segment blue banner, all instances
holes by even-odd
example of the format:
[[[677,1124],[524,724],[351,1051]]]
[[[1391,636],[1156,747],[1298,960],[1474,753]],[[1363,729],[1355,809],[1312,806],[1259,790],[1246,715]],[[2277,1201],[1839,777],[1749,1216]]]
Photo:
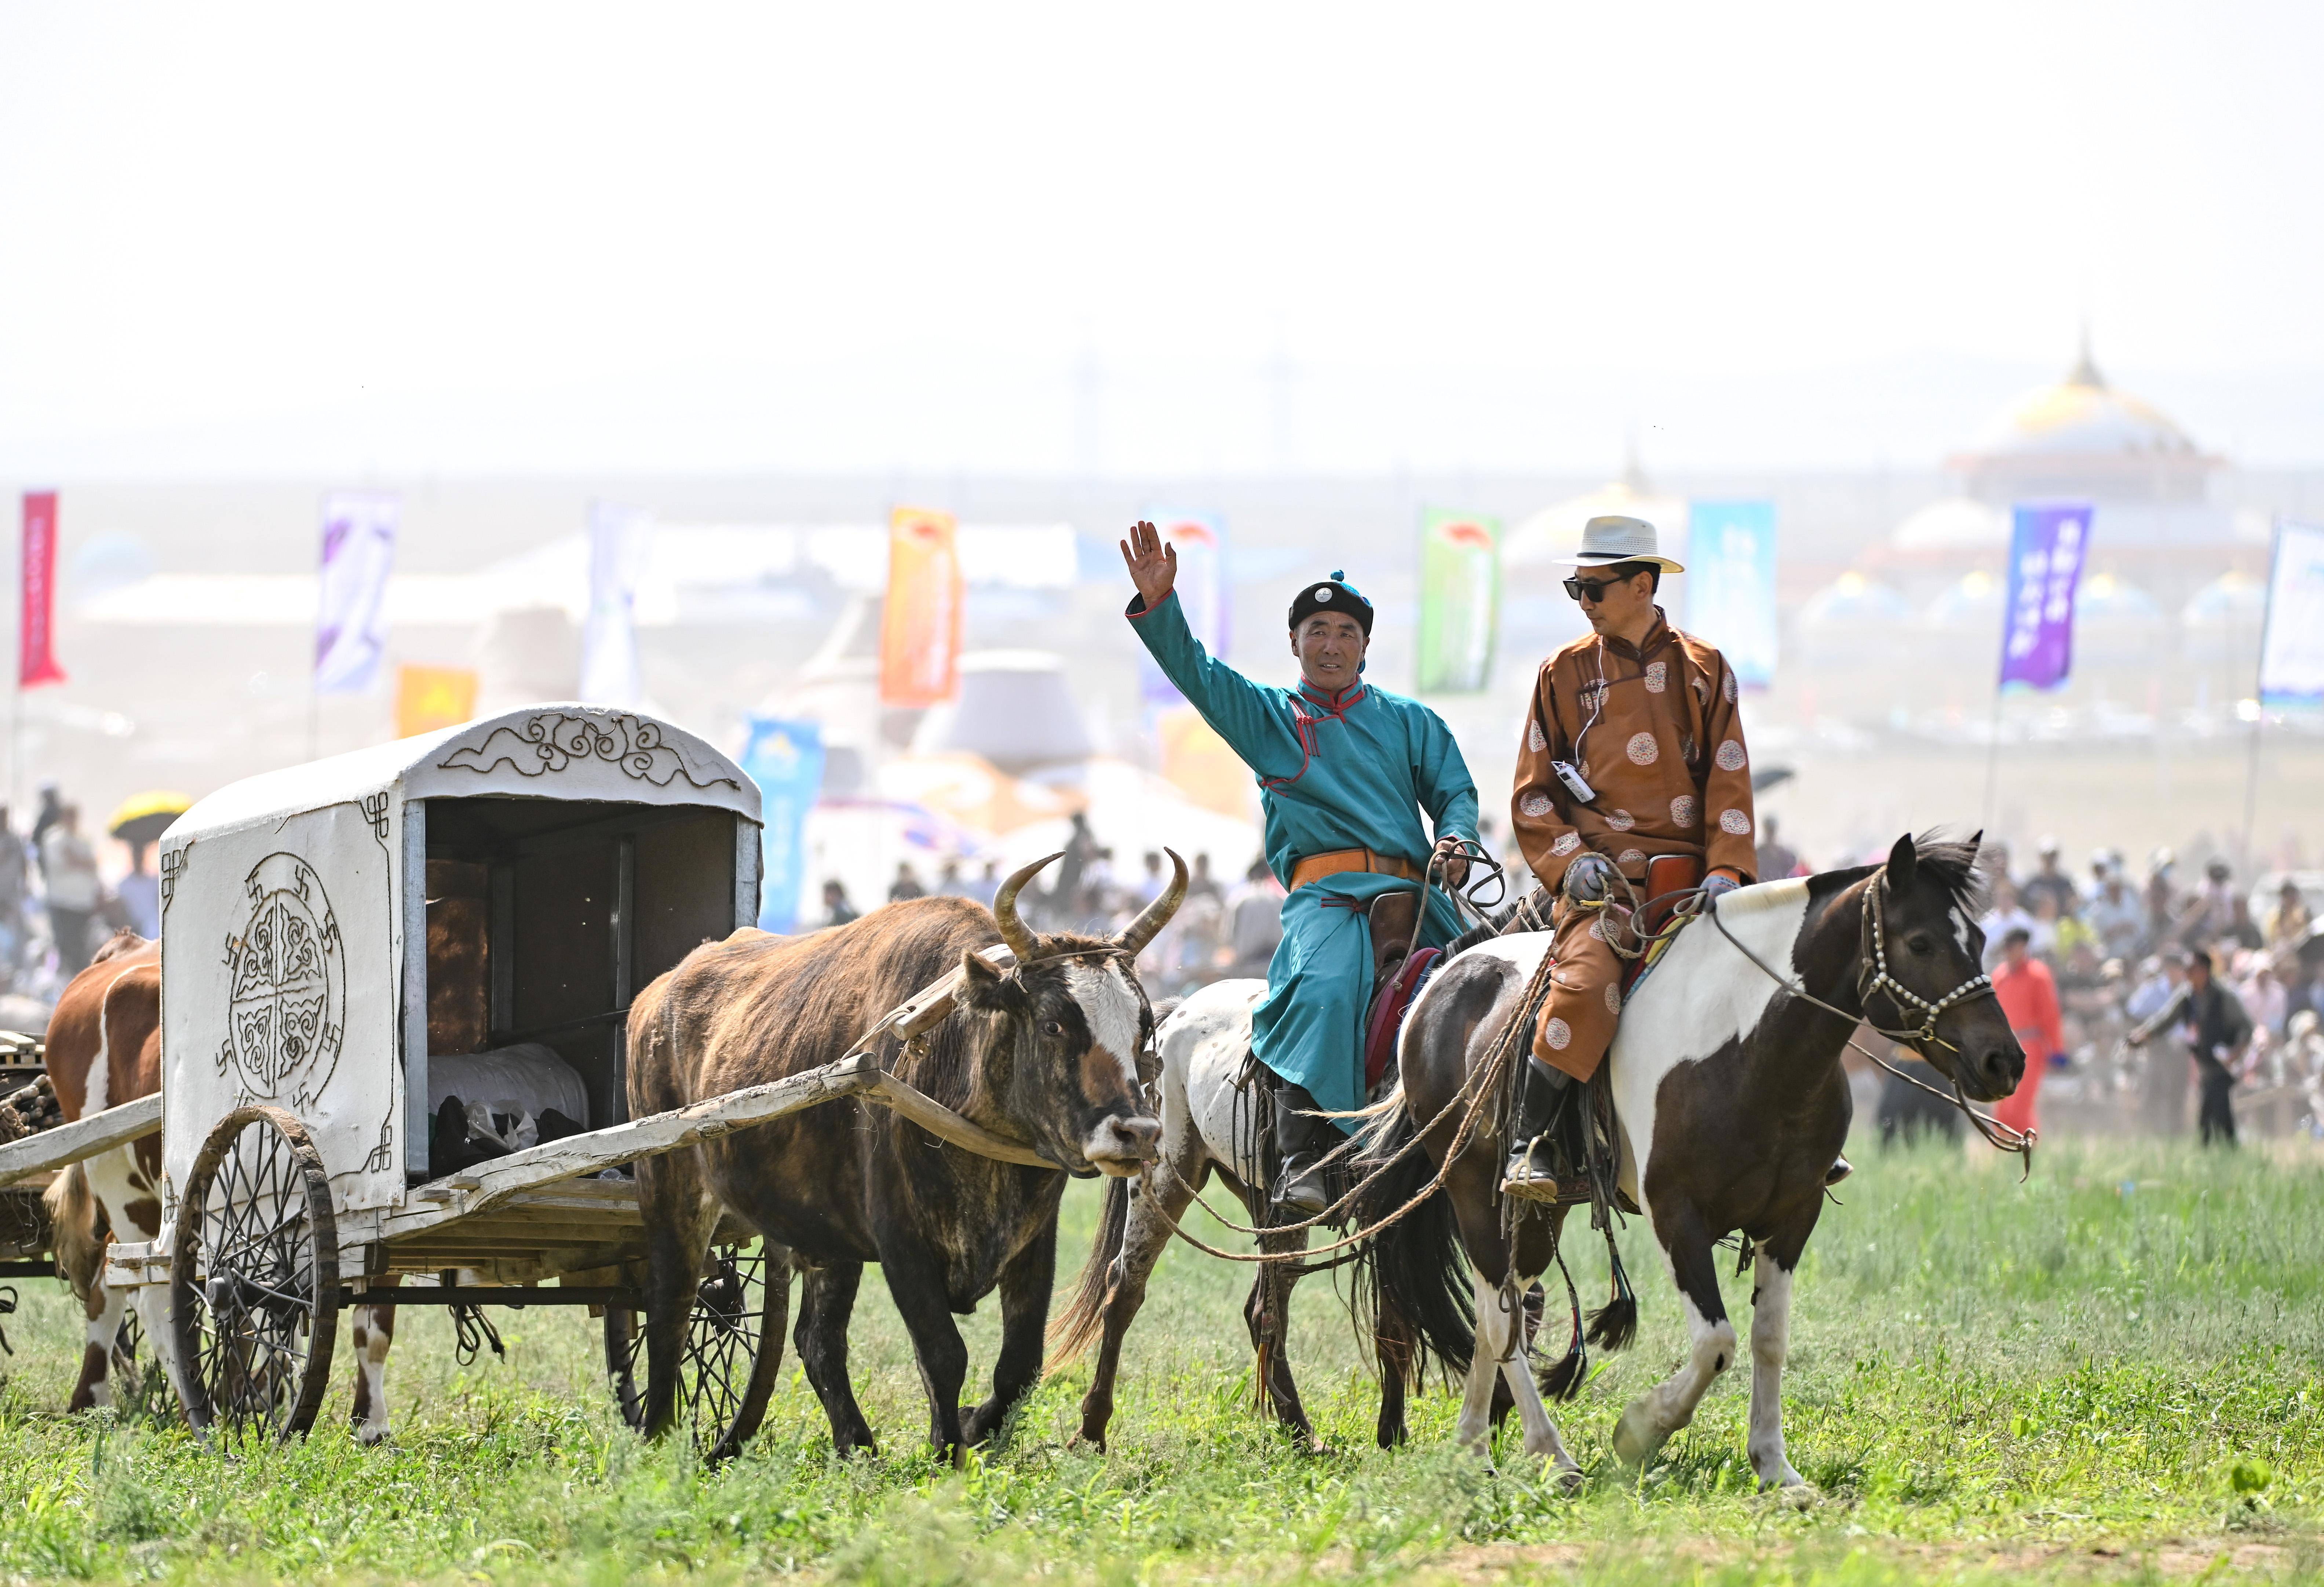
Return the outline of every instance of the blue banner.
[[[758,785],[761,795],[762,847],[763,858],[760,928],[779,934],[788,933],[798,926],[801,896],[807,882],[804,826],[819,796],[825,757],[818,723],[755,716],[749,719],[747,740],[738,762]]]
[[[1705,501],[1690,503],[1686,628],[1723,652],[1742,688],[1761,691],[1770,687],[1778,659],[1775,504],[1766,501]]]
[[[2080,574],[2085,562],[2093,509],[2088,503],[2015,506],[2014,528],[1999,682],[2047,690],[2061,686],[2070,673],[2074,606]]]

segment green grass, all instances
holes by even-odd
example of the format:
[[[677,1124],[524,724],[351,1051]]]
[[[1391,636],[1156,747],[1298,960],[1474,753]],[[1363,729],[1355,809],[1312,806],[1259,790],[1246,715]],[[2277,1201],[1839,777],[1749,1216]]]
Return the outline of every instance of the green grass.
[[[1448,1447],[1455,1399],[1434,1385],[1416,1404],[1414,1443],[1392,1454],[1370,1447],[1376,1395],[1342,1306],[1318,1279],[1302,1292],[1293,1356],[1330,1454],[1300,1455],[1256,1416],[1239,1307],[1250,1274],[1179,1247],[1166,1258],[1130,1347],[1109,1454],[1068,1447],[1086,1367],[1041,1387],[1004,1445],[956,1471],[929,1460],[918,1375],[881,1286],[868,1280],[854,1332],[854,1374],[883,1451],[876,1460],[835,1462],[819,1407],[788,1357],[764,1429],[742,1460],[705,1472],[680,1449],[645,1446],[619,1424],[599,1373],[597,1325],[576,1312],[499,1313],[510,1356],[459,1368],[442,1314],[407,1310],[389,1372],[398,1435],[387,1448],[358,1450],[344,1430],[344,1371],[318,1434],[300,1446],[217,1454],[163,1423],[61,1415],[78,1355],[78,1319],[57,1284],[24,1282],[0,1397],[0,1578],[633,1580],[698,1571],[727,1578],[792,1572],[850,1581],[1528,1580],[1873,1582],[1927,1579],[2302,1577],[2324,1572],[2324,1162],[2116,1145],[2044,1149],[2026,1186],[2001,1163],[1945,1151],[1868,1157],[1812,1244],[1797,1293],[1787,1419],[1792,1458],[1824,1496],[1804,1509],[1757,1496],[1743,1450],[1747,1379],[1731,1372],[1641,1480],[1621,1471],[1607,1450],[1621,1406],[1680,1359],[1678,1303],[1635,1224],[1627,1241],[1645,1306],[1641,1340],[1554,1414],[1590,1477],[1579,1497],[1559,1498],[1505,1431],[1498,1478]],[[1067,1201],[1068,1267],[1084,1251],[1095,1187],[1076,1185]],[[997,1321],[991,1305],[965,1323],[979,1373],[990,1366]],[[1730,1307],[1748,1328],[1748,1283],[1729,1282]],[[1603,1281],[1586,1250],[1578,1275],[1590,1294]]]

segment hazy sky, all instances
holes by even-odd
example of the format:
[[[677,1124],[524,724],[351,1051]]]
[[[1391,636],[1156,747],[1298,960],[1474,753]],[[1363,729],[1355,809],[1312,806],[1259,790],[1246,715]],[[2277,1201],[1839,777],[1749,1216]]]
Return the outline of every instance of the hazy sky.
[[[0,471],[15,474],[541,468],[1569,468],[1614,461],[1626,432],[1679,466],[1930,465],[2026,379],[2063,369],[2086,316],[2109,372],[2166,402],[2208,443],[2257,461],[2324,462],[2324,147],[2315,100],[2324,5],[1971,5],[975,6],[64,6],[0,1]]]

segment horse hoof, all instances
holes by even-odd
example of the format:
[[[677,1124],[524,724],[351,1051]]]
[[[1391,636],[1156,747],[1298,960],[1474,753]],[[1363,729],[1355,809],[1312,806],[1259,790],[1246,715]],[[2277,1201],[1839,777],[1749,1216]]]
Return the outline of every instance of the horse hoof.
[[[1579,1494],[1585,1484],[1585,1475],[1578,1466],[1567,1465],[1558,1468],[1552,1481],[1552,1485],[1560,1496],[1572,1497]]]
[[[1634,1403],[1625,1411],[1615,1430],[1612,1442],[1617,1457],[1626,1465],[1635,1469],[1642,1469],[1662,1445],[1665,1436],[1655,1428],[1646,1410],[1644,1401]]]
[[[1794,1472],[1786,1470],[1782,1475],[1761,1481],[1761,1491],[1770,1501],[1785,1509],[1805,1510],[1812,1509],[1822,1498],[1821,1490]]]

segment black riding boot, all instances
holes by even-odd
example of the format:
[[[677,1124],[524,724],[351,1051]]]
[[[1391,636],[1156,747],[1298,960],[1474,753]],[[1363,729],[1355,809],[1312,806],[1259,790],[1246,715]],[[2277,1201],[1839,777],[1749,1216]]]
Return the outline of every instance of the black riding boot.
[[[1503,1192],[1524,1199],[1555,1200],[1561,1172],[1568,1170],[1572,1154],[1561,1149],[1559,1128],[1578,1114],[1569,1106],[1576,1084],[1572,1077],[1528,1055],[1519,1083],[1509,1159],[1505,1172]]]
[[[1321,1106],[1305,1088],[1278,1077],[1273,1091],[1276,1140],[1280,1161],[1273,1198],[1277,1206],[1304,1219],[1324,1213],[1332,1200],[1321,1160],[1344,1139],[1328,1120],[1312,1116]]]

